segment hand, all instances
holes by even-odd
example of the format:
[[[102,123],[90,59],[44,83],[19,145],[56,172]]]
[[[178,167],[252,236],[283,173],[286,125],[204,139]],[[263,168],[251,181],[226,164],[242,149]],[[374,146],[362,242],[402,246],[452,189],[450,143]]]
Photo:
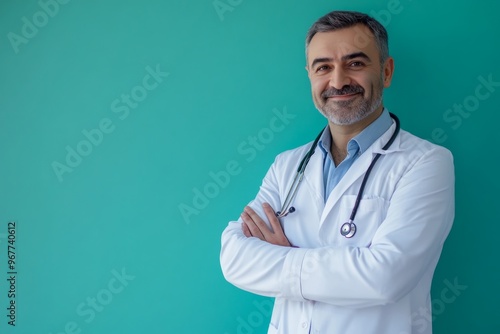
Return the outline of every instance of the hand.
[[[244,211],[241,215],[242,221],[243,219],[242,228],[243,232],[246,237],[256,237],[271,244],[291,247],[291,245],[284,233],[279,220],[276,216],[272,207],[267,203],[263,203],[263,209],[270,223],[271,228],[265,223],[253,209],[248,206],[245,207]]]

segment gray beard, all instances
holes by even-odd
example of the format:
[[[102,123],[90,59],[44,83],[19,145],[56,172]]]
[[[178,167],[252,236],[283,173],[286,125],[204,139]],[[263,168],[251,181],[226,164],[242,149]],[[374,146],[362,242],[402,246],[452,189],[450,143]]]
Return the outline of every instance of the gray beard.
[[[342,101],[332,102],[329,106],[327,98],[325,104],[321,107],[315,103],[316,108],[332,123],[336,125],[350,125],[360,121],[375,112],[382,104],[383,77],[381,74],[380,81],[378,82],[380,90],[378,96],[372,94],[375,94],[373,83],[371,86],[371,90],[372,96],[368,99],[363,98],[357,105],[352,105],[353,101]],[[355,89],[359,87],[353,86],[355,87],[346,87],[343,89],[344,93],[357,92],[364,92],[364,89]],[[337,93],[341,94],[342,92]]]
[[[316,106],[319,112],[325,116],[328,120],[334,124],[339,125],[350,125],[360,121],[370,115],[374,112],[381,106],[382,102],[382,96],[381,96],[374,100],[368,100],[364,99],[360,105],[351,107],[351,101],[343,101],[335,102],[335,106],[331,107],[325,104],[323,107]],[[341,112],[345,109],[347,112]],[[338,112],[339,109],[342,109],[342,111]],[[348,109],[353,108],[350,110]]]

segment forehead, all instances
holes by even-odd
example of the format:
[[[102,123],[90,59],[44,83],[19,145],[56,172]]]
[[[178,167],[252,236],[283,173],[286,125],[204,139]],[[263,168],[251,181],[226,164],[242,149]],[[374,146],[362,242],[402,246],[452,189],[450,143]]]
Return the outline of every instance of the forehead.
[[[339,59],[344,55],[360,52],[364,52],[366,54],[374,61],[379,60],[379,53],[374,35],[367,26],[359,24],[354,26],[337,30],[326,32],[317,32],[309,43],[307,54],[309,64],[316,58],[328,58]]]

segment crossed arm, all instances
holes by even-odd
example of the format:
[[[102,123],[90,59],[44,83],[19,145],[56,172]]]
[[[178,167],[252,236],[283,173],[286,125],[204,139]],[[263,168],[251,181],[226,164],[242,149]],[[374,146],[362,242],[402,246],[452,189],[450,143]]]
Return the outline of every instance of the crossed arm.
[[[247,291],[262,295],[300,301],[311,300],[340,306],[361,307],[385,304],[402,298],[418,284],[423,277],[428,280],[439,258],[443,243],[452,225],[454,211],[453,168],[451,155],[428,152],[399,180],[384,221],[377,230],[369,247],[324,246],[317,248],[292,248],[272,208],[279,206],[278,185],[275,166],[271,167],[255,201],[243,210],[240,222],[231,222],[222,235],[221,264],[224,275],[228,281]]]

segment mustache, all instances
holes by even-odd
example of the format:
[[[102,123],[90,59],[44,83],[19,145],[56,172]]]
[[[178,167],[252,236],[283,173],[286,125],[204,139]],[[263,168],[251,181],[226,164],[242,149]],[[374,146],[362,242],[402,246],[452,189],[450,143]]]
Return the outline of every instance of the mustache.
[[[347,85],[343,87],[340,90],[332,87],[326,90],[321,93],[321,97],[324,99],[334,96],[338,96],[350,94],[360,93],[364,93],[364,91],[363,87],[356,85]]]

